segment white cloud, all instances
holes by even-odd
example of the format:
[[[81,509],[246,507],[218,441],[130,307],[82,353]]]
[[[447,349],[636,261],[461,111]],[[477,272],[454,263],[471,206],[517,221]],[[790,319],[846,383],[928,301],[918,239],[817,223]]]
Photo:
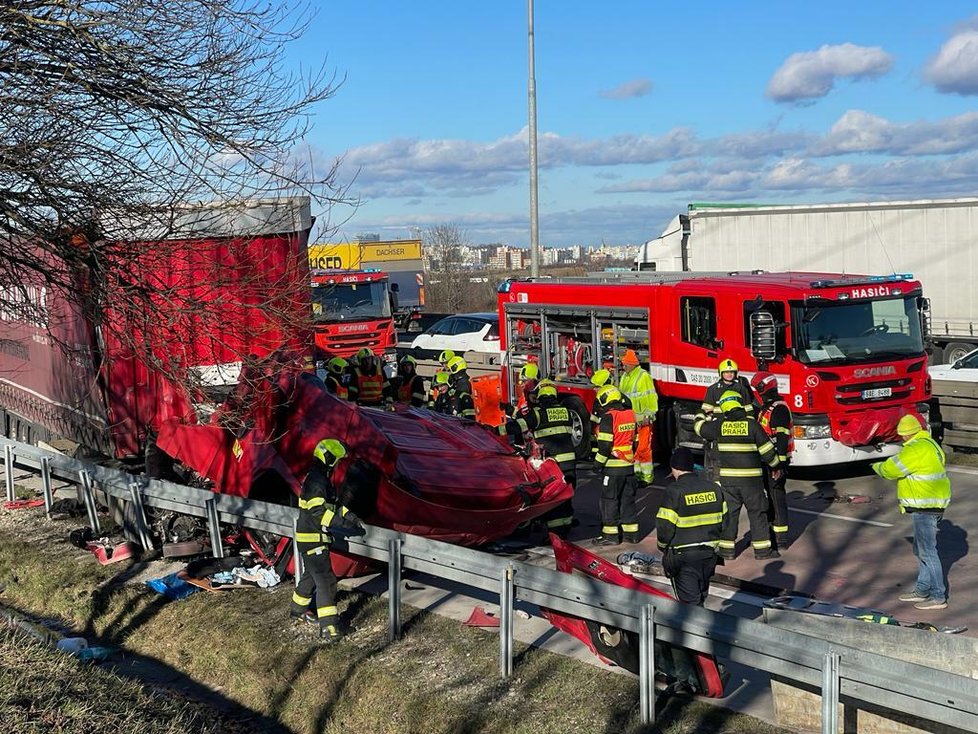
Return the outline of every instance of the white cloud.
[[[766,96],[777,102],[801,102],[826,96],[839,78],[857,79],[878,78],[889,71],[893,62],[892,56],[879,47],[865,47],[846,42],[840,45],[824,45],[817,50],[792,54],[774,74],[767,85]]]
[[[969,112],[935,121],[917,121],[909,123],[894,123],[881,117],[859,110],[849,110],[836,122],[822,140],[812,145],[811,154],[819,156],[828,156],[858,153],[881,153],[904,156],[939,155],[955,154],[978,149],[978,112]]]
[[[925,70],[925,78],[941,92],[963,95],[978,95],[978,27],[964,27],[945,42],[935,57],[930,61]]]
[[[646,78],[640,78],[625,82],[611,89],[599,92],[600,96],[609,99],[620,100],[646,96],[652,91],[652,81]]]

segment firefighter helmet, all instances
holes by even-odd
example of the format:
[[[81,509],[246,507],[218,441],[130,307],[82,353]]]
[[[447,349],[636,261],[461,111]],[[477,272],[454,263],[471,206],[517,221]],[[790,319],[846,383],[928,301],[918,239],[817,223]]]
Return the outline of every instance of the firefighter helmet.
[[[361,360],[367,359],[373,356],[373,354],[369,348],[363,347],[358,351],[356,356],[358,361],[363,361]]]
[[[590,379],[591,384],[600,388],[610,383],[611,379],[611,374],[609,370],[603,368],[594,372]]]
[[[444,366],[445,366],[456,356],[453,350],[447,349],[441,352],[437,360]]]
[[[751,381],[752,388],[760,395],[773,391],[776,392],[778,385],[776,376],[768,372],[758,372],[753,377]]]
[[[348,368],[349,364],[344,358],[338,357],[334,357],[327,362],[327,371],[335,375],[340,375]]]
[[[409,355],[403,355],[399,361],[401,365],[408,364],[412,365],[416,367],[417,365],[417,360],[413,356]]]
[[[523,381],[537,379],[539,375],[539,368],[536,363],[530,362],[523,366],[520,371],[519,376],[520,380]]]
[[[347,452],[345,447],[339,440],[333,439],[322,439],[316,446],[314,450],[314,458],[319,461],[323,462],[327,467],[333,467],[341,459],[346,456]]]
[[[897,425],[897,432],[901,437],[913,436],[925,429],[916,415],[908,414],[901,417]]]
[[[723,372],[732,372],[737,373],[739,370],[737,363],[730,358],[726,358],[719,363],[718,370],[718,374],[722,376]]]
[[[546,384],[538,387],[537,391],[538,397],[542,398],[547,397],[557,397],[557,390],[555,384]]]
[[[739,408],[743,408],[742,397],[738,392],[731,390],[726,390],[720,397],[718,404],[721,410],[725,413]]]
[[[446,366],[450,374],[456,374],[467,369],[467,365],[464,359],[458,356],[453,356],[448,362]]]
[[[602,407],[606,407],[613,403],[621,400],[622,396],[619,390],[613,386],[607,386],[597,394],[597,400]]]
[[[447,385],[449,380],[449,376],[448,372],[441,371],[434,374],[434,381],[435,385]]]

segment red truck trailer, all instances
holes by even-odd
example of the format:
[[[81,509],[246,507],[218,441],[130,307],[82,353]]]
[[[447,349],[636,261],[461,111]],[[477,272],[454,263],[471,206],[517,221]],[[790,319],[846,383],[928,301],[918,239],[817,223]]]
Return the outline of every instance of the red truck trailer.
[[[312,222],[309,197],[190,205],[172,215],[164,234],[159,226],[133,221],[123,228],[131,233],[129,251],[144,253],[135,260],[108,266],[128,269],[131,287],[146,286],[139,308],[128,307],[125,298],[92,304],[91,272],[76,272],[71,288],[29,287],[20,289],[38,301],[34,319],[0,311],[0,428],[7,436],[28,442],[58,437],[71,439],[93,451],[120,459],[140,459],[163,423],[170,419],[195,424],[236,385],[243,362],[259,360],[279,350],[309,353],[309,279],[305,248]]]
[[[542,377],[553,378],[580,420],[577,432],[579,457],[586,456],[590,435],[585,428],[594,393],[588,377],[601,366],[616,370],[624,349],[634,349],[654,379],[660,399],[656,433],[661,444],[701,447],[691,423],[722,358],[733,358],[746,378],[761,368],[774,373],[794,415],[794,466],[837,464],[892,455],[898,448],[896,424],[902,414],[913,410],[927,417],[930,388],[923,341],[925,303],[919,282],[909,275],[869,276],[816,273],[754,273],[615,273],[578,278],[505,281],[499,288],[498,304],[504,350],[504,394],[515,403],[514,387],[519,368],[529,360],[538,361]]]
[[[318,362],[334,357],[351,358],[362,348],[367,348],[382,360],[386,372],[391,376],[396,372],[396,351],[397,337],[394,325],[394,298],[388,273],[374,270],[329,270],[315,269],[310,272],[312,284],[312,309]]]

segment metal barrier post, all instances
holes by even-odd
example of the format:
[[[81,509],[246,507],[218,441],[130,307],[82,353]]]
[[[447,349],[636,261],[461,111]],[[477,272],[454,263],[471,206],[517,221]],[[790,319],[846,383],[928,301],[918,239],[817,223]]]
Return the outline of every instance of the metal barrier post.
[[[82,489],[83,500],[85,504],[90,526],[95,536],[101,536],[101,529],[98,517],[96,500],[94,494],[91,476],[87,470],[81,470],[79,473]]]
[[[13,447],[9,445],[4,445],[4,452],[5,476],[7,502],[13,502],[15,499],[13,472]]]
[[[654,617],[655,611],[653,606],[649,604],[642,607],[640,621],[639,647],[640,677],[640,716],[642,725],[651,725],[655,723],[655,694],[654,679],[655,665],[654,646],[655,640]]]
[[[129,485],[130,496],[131,496],[137,528],[138,539],[144,550],[149,551],[152,549],[152,541],[150,536],[140,489],[140,485],[136,482],[131,482]]]
[[[303,560],[299,551],[298,541],[296,539],[298,517],[296,515],[293,519],[292,549],[293,551],[293,574],[295,584],[298,584],[304,574],[304,567]]]
[[[206,499],[205,504],[213,558],[224,558],[224,553],[220,530],[219,518],[217,508],[217,496]]]
[[[825,654],[822,671],[823,677],[821,696],[822,696],[822,734],[836,734],[838,730],[838,709],[840,689],[839,670],[840,657],[838,653],[830,652]]]
[[[50,463],[50,457],[42,457],[40,463],[41,467],[42,489],[45,506],[45,514],[50,517],[53,500],[52,483]]]
[[[502,583],[500,597],[500,664],[501,676],[505,679],[511,678],[513,672],[514,598],[514,577],[515,569],[511,566],[507,566],[504,570],[502,577]]]
[[[403,540],[397,538],[388,540],[388,550],[389,554],[388,571],[389,617],[389,642],[393,642],[400,638],[401,632],[401,611],[400,607],[402,563],[401,546]]]

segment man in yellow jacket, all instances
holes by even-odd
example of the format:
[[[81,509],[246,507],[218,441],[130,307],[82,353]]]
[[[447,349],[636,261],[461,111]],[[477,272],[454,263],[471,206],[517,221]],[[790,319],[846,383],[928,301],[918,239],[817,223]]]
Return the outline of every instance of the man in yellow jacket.
[[[897,497],[901,512],[910,514],[913,522],[913,553],[918,558],[919,570],[915,588],[910,592],[899,597],[902,602],[913,602],[916,609],[929,610],[944,609],[947,605],[947,592],[942,566],[937,550],[937,528],[950,501],[951,487],[945,468],[946,456],[915,415],[906,415],[899,420],[897,431],[905,443],[898,455],[872,465],[873,470],[884,479],[897,480]]]
[[[619,391],[629,399],[636,418],[637,430],[637,443],[635,455],[635,471],[639,482],[651,484],[653,479],[652,443],[653,437],[653,426],[658,408],[658,398],[651,375],[640,366],[638,357],[634,350],[627,349],[621,359],[624,372],[620,378]]]

